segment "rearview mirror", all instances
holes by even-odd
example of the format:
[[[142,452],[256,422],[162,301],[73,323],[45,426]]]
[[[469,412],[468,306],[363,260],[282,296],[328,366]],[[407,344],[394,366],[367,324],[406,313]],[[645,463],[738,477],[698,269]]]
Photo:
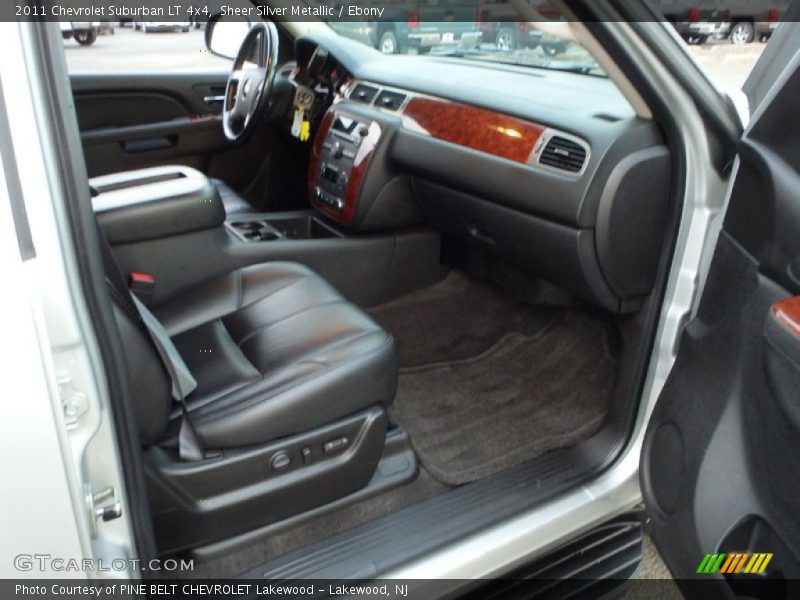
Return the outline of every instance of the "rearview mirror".
[[[216,55],[232,59],[236,58],[243,41],[252,26],[248,21],[244,21],[240,18],[227,17],[220,15],[216,15],[209,20],[205,34],[206,45],[209,51]]]

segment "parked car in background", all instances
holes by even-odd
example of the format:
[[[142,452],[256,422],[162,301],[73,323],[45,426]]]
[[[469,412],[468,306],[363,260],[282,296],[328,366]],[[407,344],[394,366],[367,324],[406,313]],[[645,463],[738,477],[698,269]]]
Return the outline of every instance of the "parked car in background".
[[[723,39],[728,36],[730,29],[730,15],[729,11],[716,8],[704,9],[693,5],[684,7],[679,4],[672,4],[672,11],[665,11],[665,17],[672,23],[676,30],[687,43],[693,45],[705,44],[710,39]]]
[[[489,0],[482,0],[479,15],[480,28],[482,32],[482,41],[495,44],[498,50],[507,51],[512,51],[518,48],[536,48],[541,44],[542,33],[528,22],[524,21],[517,8],[507,1]]]
[[[134,21],[134,27],[136,31],[140,30],[146,33],[157,31],[174,31],[179,30],[185,33],[190,31],[191,23],[188,21]]]
[[[567,47],[566,42],[554,36],[546,34],[536,27],[535,23],[527,20],[525,16],[511,3],[503,0],[481,0],[479,16],[479,22],[483,42],[494,43],[497,49],[503,51],[512,51],[525,48],[534,49],[540,47],[547,56],[555,56],[564,52]],[[534,7],[543,20],[561,20],[561,15],[548,1]]]
[[[688,44],[703,44],[713,39],[722,40],[727,39],[735,45],[749,44],[755,40],[767,41],[788,7],[788,1],[775,2],[767,1],[729,0],[724,3],[692,0],[685,1],[661,0],[660,5],[665,15]]]
[[[59,22],[63,39],[73,39],[83,46],[88,46],[93,44],[97,39],[100,23],[98,22]]]
[[[513,22],[486,21],[482,19],[480,25],[483,42],[494,43],[497,49],[503,51],[512,51],[522,48],[536,48],[541,45],[543,34],[530,23],[521,21]]]
[[[380,22],[375,22],[367,19],[331,22],[329,26],[342,35],[369,44],[385,54],[410,53],[428,53],[433,47],[446,46],[468,49],[476,46],[482,41],[482,32],[478,22],[479,0],[455,0],[434,4],[413,0],[408,1],[381,3],[378,7],[385,8]],[[362,10],[369,9],[371,5],[362,1],[352,4]],[[335,6],[337,14],[343,3],[337,2]],[[346,3],[343,10],[347,13],[348,7]]]
[[[769,40],[783,16],[787,7],[785,3],[780,7],[775,7],[768,10],[765,15],[761,15],[765,19],[755,21],[755,38],[762,42],[766,42]]]
[[[538,29],[530,22],[518,21],[520,22],[481,22],[481,28],[484,42],[493,42],[498,50],[510,52],[520,49],[533,49],[540,48],[546,56],[553,57],[563,54],[567,50],[568,42],[550,34],[545,33]]]

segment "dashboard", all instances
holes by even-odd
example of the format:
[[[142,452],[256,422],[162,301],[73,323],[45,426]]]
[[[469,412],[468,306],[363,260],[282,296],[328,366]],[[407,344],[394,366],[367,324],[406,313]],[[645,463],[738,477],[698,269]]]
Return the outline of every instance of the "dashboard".
[[[296,40],[298,67],[294,76],[299,85],[314,86],[322,101],[312,148],[308,176],[309,201],[317,211],[352,232],[383,231],[422,223],[483,250],[614,312],[634,311],[652,286],[663,239],[670,194],[672,158],[656,122],[639,118],[611,81],[593,76],[436,57],[385,56],[355,42],[334,35],[316,34]]]

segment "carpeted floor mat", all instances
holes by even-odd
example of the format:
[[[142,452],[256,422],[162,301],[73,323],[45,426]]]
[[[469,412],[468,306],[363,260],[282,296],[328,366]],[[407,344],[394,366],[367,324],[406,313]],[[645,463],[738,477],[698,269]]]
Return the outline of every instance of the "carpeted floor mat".
[[[594,434],[604,421],[615,377],[615,362],[608,348],[609,325],[603,320],[575,311],[551,311],[517,307],[515,315],[495,335],[503,335],[489,349],[475,356],[401,369],[398,393],[392,409],[394,419],[410,433],[413,446],[425,468],[440,481],[452,485],[473,481],[556,448],[574,445]],[[467,328],[458,354],[478,345]],[[415,350],[406,350],[406,365],[421,359],[409,359]],[[439,313],[442,319],[460,312],[455,306],[447,314]],[[405,333],[400,333],[401,349]]]
[[[534,310],[509,294],[501,294],[494,286],[471,279],[455,270],[440,283],[369,310],[373,318],[397,339],[401,367],[416,366],[477,356],[490,348],[510,332],[516,331],[530,335],[534,334],[547,324],[559,312],[555,309],[538,307]]]

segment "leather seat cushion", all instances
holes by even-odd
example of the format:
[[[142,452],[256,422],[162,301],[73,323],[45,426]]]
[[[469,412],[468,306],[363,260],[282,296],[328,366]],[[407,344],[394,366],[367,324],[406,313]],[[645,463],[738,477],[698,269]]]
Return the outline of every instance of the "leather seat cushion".
[[[155,311],[198,381],[198,388],[186,400],[196,428],[207,448],[227,448],[258,444],[317,427],[372,405],[392,403],[396,389],[397,363],[394,339],[359,309],[345,300],[333,287],[305,267],[291,263],[270,263],[248,267],[203,285]],[[180,411],[173,411],[173,421],[179,420]]]

